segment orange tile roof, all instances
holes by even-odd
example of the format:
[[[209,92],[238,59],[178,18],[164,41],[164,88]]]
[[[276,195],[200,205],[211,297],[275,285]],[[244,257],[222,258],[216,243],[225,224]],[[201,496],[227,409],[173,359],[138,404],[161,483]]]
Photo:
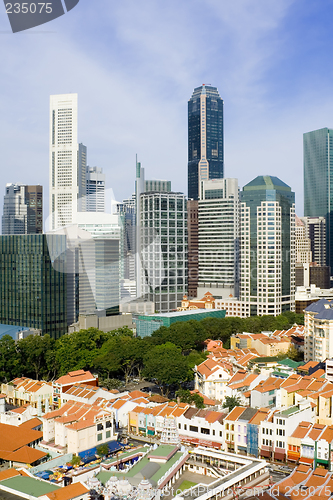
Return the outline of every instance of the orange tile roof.
[[[98,380],[90,373],[92,372],[81,370],[76,370],[78,371],[68,372],[68,374],[61,377],[54,382],[57,384],[64,385],[64,386],[72,384],[72,385],[86,381],[91,381]]]
[[[310,422],[306,422],[302,421],[294,431],[291,435],[291,437],[299,439],[303,439],[306,436],[312,425]]]
[[[23,447],[7,455],[6,460],[9,460],[14,462],[18,462],[24,464],[31,464],[39,460],[47,455],[47,453],[43,452],[32,447],[27,446],[23,446]]]
[[[20,475],[20,472],[13,468],[11,468],[0,472],[0,482],[6,479]]]
[[[147,393],[144,392],[139,390],[136,390],[131,392],[127,395],[131,398],[129,399],[134,399],[142,397],[145,398],[147,397]]]
[[[123,399],[119,399],[117,400],[112,404],[112,408],[116,409],[120,409],[122,406],[126,404],[126,401],[122,400]]]
[[[85,485],[80,482],[76,482],[69,485],[55,490],[45,495],[51,500],[70,500],[84,495],[88,493],[89,489]]]
[[[319,362],[313,361],[308,361],[305,365],[299,366],[297,369],[301,371],[306,371],[310,368],[314,367],[319,364],[317,363]]]
[[[230,421],[236,421],[246,409],[246,407],[242,407],[238,406],[234,408],[233,409],[225,418],[225,420]]]
[[[33,429],[33,428],[41,425],[42,423],[42,421],[38,418],[37,417],[26,421],[26,422],[21,423],[19,426],[20,428],[24,428]]]
[[[249,421],[249,423],[257,425],[267,418],[267,414],[268,415],[270,410],[266,408],[259,408],[257,412]]]
[[[214,411],[210,411],[205,418],[205,420],[209,423],[213,423],[220,419],[224,414],[220,412]]]
[[[14,451],[39,439],[43,438],[43,433],[39,431],[19,427],[0,423],[0,437],[1,435],[0,448],[1,450],[10,452]]]

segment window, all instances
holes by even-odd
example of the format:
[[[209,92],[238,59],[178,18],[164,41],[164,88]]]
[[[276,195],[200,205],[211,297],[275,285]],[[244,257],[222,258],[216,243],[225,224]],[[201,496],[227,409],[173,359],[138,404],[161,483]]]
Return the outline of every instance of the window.
[[[198,432],[198,427],[197,426],[193,426],[191,424],[189,430],[193,432]]]
[[[204,434],[209,435],[210,433],[210,429],[208,428],[201,428],[201,433]]]
[[[111,431],[106,431],[106,438],[110,438]]]
[[[99,431],[103,430],[103,424],[99,423],[97,425],[97,430]]]
[[[106,424],[106,428],[111,428],[112,425],[110,421],[107,421]]]
[[[98,434],[97,437],[97,441],[101,441],[102,439],[102,434]]]

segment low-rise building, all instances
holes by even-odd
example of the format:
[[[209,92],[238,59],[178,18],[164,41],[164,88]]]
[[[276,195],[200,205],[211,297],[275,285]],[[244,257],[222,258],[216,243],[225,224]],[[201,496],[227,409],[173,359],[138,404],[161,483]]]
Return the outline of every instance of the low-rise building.
[[[53,403],[57,408],[61,403],[61,394],[66,393],[69,389],[75,385],[79,384],[83,384],[98,387],[98,378],[93,375],[88,371],[81,370],[77,370],[68,373],[68,374],[61,377],[54,381],[52,385],[53,387]]]
[[[194,367],[195,379],[195,389],[197,390],[206,396],[222,402],[226,396],[230,396],[232,391],[228,389],[228,384],[233,375],[233,368],[232,364],[226,361],[217,361],[209,358],[202,363]]]
[[[60,450],[66,453],[77,453],[117,439],[114,420],[112,411],[86,404],[70,401],[60,408],[43,415],[42,419],[43,423],[43,446],[47,448]]]
[[[19,377],[21,378],[16,378],[7,384],[1,384],[1,393],[5,394],[7,402],[16,406],[20,406],[29,404],[36,408],[37,408],[39,402],[44,406],[46,402],[51,403],[52,397],[52,384],[45,381],[34,380],[26,377]]]

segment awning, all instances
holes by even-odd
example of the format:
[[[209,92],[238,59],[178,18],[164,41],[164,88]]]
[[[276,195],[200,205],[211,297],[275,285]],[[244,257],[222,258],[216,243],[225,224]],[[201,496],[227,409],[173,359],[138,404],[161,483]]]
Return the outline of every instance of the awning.
[[[274,457],[277,461],[278,460],[284,461],[286,455],[284,450],[279,450],[275,449],[274,453]]]
[[[299,458],[300,457],[300,453],[298,452],[288,451],[287,455],[288,459],[288,460],[297,461]]]
[[[311,465],[312,465],[314,460],[313,458],[302,457],[301,456],[299,460],[300,464]]]
[[[271,454],[272,453],[268,450],[265,450],[261,449],[260,451],[260,455],[264,457],[270,458]]]

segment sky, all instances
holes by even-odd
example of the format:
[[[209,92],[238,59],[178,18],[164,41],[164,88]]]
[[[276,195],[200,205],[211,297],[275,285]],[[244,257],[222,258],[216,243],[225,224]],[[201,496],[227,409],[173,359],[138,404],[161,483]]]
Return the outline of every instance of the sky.
[[[144,168],[147,179],[171,179],[173,190],[187,193],[187,103],[194,89],[204,83],[216,86],[224,102],[225,177],[238,177],[240,189],[258,175],[275,175],[288,184],[296,194],[296,213],[303,215],[303,172],[302,133],[325,127],[333,127],[333,70],[332,57],[333,37],[333,0],[291,0],[164,0],[80,0],[77,6],[63,16],[44,25],[18,33],[12,33],[4,6],[0,5],[0,148],[1,174],[0,195],[5,192],[5,183],[14,182],[43,185],[45,190],[45,219],[48,215],[49,139],[49,98],[50,94],[77,93],[79,102],[79,141],[88,147],[88,165],[102,167],[106,176],[107,188],[112,188],[117,201],[130,196],[134,190],[136,153]]]

